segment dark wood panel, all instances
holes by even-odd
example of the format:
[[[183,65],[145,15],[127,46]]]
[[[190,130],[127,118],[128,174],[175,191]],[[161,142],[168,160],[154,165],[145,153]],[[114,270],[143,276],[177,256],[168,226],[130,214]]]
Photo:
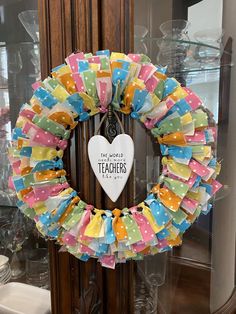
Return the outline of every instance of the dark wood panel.
[[[102,49],[109,49],[112,51],[119,51],[128,52],[133,50],[133,29],[134,25],[133,14],[133,0],[118,0],[114,1],[106,0],[101,0],[101,30],[100,34],[101,38],[101,45]]]
[[[227,302],[219,309],[215,312],[213,313],[216,314],[235,314],[236,312],[236,289],[234,289],[232,293],[232,294]]]
[[[229,114],[230,92],[230,84],[231,70],[232,48],[232,43],[233,41],[231,37],[229,37],[226,43],[224,48],[224,52],[221,58],[221,64],[222,66],[220,72],[220,83],[219,104],[219,125],[224,124],[226,127],[228,124]]]

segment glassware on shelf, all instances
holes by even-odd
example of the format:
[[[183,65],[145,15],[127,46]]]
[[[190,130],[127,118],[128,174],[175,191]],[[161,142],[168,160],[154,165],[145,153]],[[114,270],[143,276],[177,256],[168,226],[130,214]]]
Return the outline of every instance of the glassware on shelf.
[[[147,47],[145,41],[144,43],[144,39],[148,33],[148,29],[145,26],[141,25],[134,25],[134,49],[135,53],[146,54],[147,54]]]
[[[4,42],[0,42],[0,89],[8,89],[8,80],[6,68],[7,60],[7,54],[6,47]]]
[[[9,188],[9,177],[11,176],[12,172],[10,165],[10,163],[8,157],[8,148],[11,144],[11,141],[4,139],[0,139],[0,153],[1,157],[0,164],[0,179],[1,177],[0,184],[0,205],[3,206],[14,206],[16,203],[16,192]]]
[[[8,123],[9,125],[10,119],[10,110],[9,105],[5,104],[4,101],[4,96],[2,93],[1,97],[2,96],[0,100],[2,105],[3,107],[0,108],[0,141],[6,138],[7,134],[7,130],[6,130]]]
[[[10,47],[8,50],[7,58],[8,60],[8,71],[11,75],[12,73],[13,83],[13,89],[14,93],[16,92],[17,82],[17,75],[22,69],[23,65],[21,55],[19,50],[16,50],[16,47]]]
[[[15,223],[14,219],[13,221],[10,222],[2,226],[1,225],[0,234],[1,241],[5,249],[5,250],[9,249],[12,253],[11,261],[10,264],[12,276],[12,279],[17,279],[21,277],[25,274],[24,268],[22,266],[21,262],[18,257],[18,253],[22,248],[22,246],[26,239],[26,232],[24,224],[20,223]]]
[[[162,33],[164,38],[169,38],[181,40],[189,40],[188,33],[188,29],[190,25],[190,22],[186,20],[181,19],[177,19],[175,20],[169,20],[162,23],[159,28]]]
[[[181,72],[184,66],[184,62],[187,56],[189,47],[190,46],[189,42],[188,31],[190,24],[187,20],[170,20],[165,22],[160,25],[160,29],[164,37],[157,39],[157,44],[159,48],[159,52],[157,58],[158,63],[164,66],[167,65],[169,73],[176,73]]]
[[[26,30],[33,40],[34,42],[38,42],[39,40],[39,28],[38,15],[38,11],[36,10],[26,10],[28,11],[23,11],[17,15],[20,21]]]
[[[33,40],[34,44],[32,49],[29,50],[30,55],[30,59],[34,67],[35,71],[36,80],[40,80],[40,64],[39,47],[36,43],[40,42],[39,41],[39,26],[38,15],[38,11],[34,10],[28,10],[22,12],[18,14],[18,17],[24,27]]]
[[[26,261],[26,283],[35,286],[47,289],[48,287],[49,289],[49,277],[48,256],[48,250],[45,248],[40,248],[29,251]]]
[[[11,217],[9,215],[5,214],[1,211],[0,212],[0,230],[1,228],[1,227],[10,222],[11,222]],[[0,237],[0,254],[4,254],[5,252],[5,243],[1,236]]]
[[[33,78],[35,82],[35,80],[40,80],[41,77],[40,72],[40,54],[39,43],[29,42],[23,42],[20,47],[21,55],[24,56],[24,68],[30,70],[28,76],[29,78]],[[33,68],[32,70],[32,66],[33,64]]]
[[[31,59],[30,59],[34,67],[36,80],[40,80],[41,79],[40,70],[40,57],[39,46],[36,44],[34,44],[33,49],[30,50]]]
[[[0,286],[5,284],[10,281],[11,277],[11,271],[9,263],[9,259],[8,257],[4,255],[0,255]]]
[[[224,32],[221,28],[217,28],[213,29],[207,29],[199,31],[194,34],[194,39],[201,44],[201,43],[204,45],[198,45],[198,46],[195,51],[195,59],[199,61],[204,66],[206,63],[209,68],[210,66],[214,67],[220,64],[220,60],[222,53],[222,40]]]
[[[145,257],[142,261],[137,261],[136,279],[135,290],[135,299],[134,303],[135,307],[135,314],[144,314],[165,313],[163,305],[160,301],[159,294],[159,287],[165,283],[166,272],[167,258],[167,253],[163,253],[161,254],[157,254],[153,256],[149,256]]]

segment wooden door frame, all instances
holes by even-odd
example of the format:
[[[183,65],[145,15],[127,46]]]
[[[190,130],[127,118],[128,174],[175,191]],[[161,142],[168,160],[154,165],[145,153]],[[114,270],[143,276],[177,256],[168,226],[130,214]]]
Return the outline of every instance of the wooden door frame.
[[[40,39],[41,73],[43,79],[49,75],[52,68],[63,63],[66,56],[76,50],[91,52],[102,49],[109,49],[113,51],[119,51],[128,52],[133,50],[133,12],[134,0],[38,0]],[[52,314],[64,314],[77,313],[80,308],[81,313],[109,313],[112,306],[114,314],[119,312],[131,313],[133,304],[131,295],[132,291],[132,262],[127,265],[120,265],[115,271],[104,269],[93,260],[86,263],[78,261],[75,257],[67,253],[59,253],[59,247],[54,241],[49,241],[52,310]],[[92,178],[87,156],[80,151],[86,151],[87,141],[99,121],[95,119],[79,126],[71,140],[70,149],[67,150],[64,160],[67,170],[69,183],[75,188],[80,185],[81,195],[89,202],[96,202],[97,207],[102,203],[100,186]],[[127,204],[127,192],[118,205]],[[133,131],[128,120],[124,121],[127,130]],[[78,176],[78,169],[83,173]],[[82,176],[88,173],[90,176]]]

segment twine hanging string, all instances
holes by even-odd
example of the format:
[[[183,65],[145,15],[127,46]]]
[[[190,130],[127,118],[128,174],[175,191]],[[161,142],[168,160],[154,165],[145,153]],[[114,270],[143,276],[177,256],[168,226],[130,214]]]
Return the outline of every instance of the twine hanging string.
[[[124,127],[117,113],[113,109],[109,107],[109,110],[113,110],[111,112],[113,113],[116,118],[121,130],[122,134],[125,134]],[[98,134],[103,123],[109,116],[110,112],[106,112],[102,118],[96,131],[95,130],[95,135],[99,135]]]

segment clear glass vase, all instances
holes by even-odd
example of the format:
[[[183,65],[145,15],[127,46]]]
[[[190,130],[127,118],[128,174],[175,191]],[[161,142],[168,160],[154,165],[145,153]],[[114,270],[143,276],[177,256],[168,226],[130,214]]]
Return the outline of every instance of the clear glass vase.
[[[224,31],[220,28],[216,28],[214,29],[207,29],[200,31],[199,31],[194,34],[194,38],[199,44],[195,51],[195,56],[194,54],[195,59],[201,63],[202,67],[214,67],[219,66],[223,48],[222,45],[222,37],[223,39]]]
[[[169,20],[160,25],[160,29],[163,35],[162,37],[157,40],[157,44],[159,49],[159,52],[157,56],[157,60],[159,64],[164,66],[168,66],[168,73],[175,75],[176,73],[181,72],[185,60],[187,56],[187,54],[190,44],[189,45],[188,29],[190,25],[189,21],[183,20]]]

